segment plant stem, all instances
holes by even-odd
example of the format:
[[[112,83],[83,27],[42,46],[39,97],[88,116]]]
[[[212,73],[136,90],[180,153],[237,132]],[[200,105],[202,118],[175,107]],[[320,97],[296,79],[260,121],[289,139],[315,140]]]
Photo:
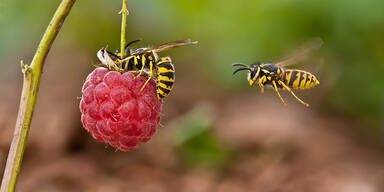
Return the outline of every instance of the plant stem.
[[[36,52],[30,65],[26,65],[21,61],[22,70],[24,75],[24,80],[18,115],[13,138],[10,148],[5,169],[1,187],[1,192],[13,192],[15,189],[22,161],[25,148],[36,101],[40,83],[41,76],[45,60],[54,40],[58,33],[66,17],[69,13],[73,5],[76,0],[62,0],[62,1],[55,13],[43,36]]]
[[[126,32],[126,18],[129,13],[127,7],[127,0],[122,0],[122,11],[121,9],[120,14],[122,14],[121,32],[121,49],[120,47],[121,53],[121,58],[124,58],[125,56],[126,37],[125,39]]]

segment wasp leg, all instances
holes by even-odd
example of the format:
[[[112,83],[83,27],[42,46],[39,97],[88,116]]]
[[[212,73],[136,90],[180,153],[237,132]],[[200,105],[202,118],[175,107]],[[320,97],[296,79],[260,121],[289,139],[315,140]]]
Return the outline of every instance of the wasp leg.
[[[280,80],[277,82],[281,85],[288,91],[300,102],[307,107],[309,107],[309,104],[308,104],[303,101],[298,97],[297,97],[293,91],[286,85],[285,84],[285,83]]]
[[[142,65],[141,69],[139,73],[135,78],[136,78],[142,75],[142,73],[143,73],[146,61],[146,60],[145,56],[142,56]],[[152,69],[151,72],[149,73],[152,73]],[[152,65],[151,63],[150,65]]]
[[[258,83],[259,87],[260,87],[261,93],[264,93],[264,85],[260,83]]]
[[[284,105],[287,105],[283,98],[282,97],[279,92],[275,81],[272,81],[274,88],[278,95],[280,99]]]
[[[263,84],[259,84],[259,86],[262,94],[263,92],[264,94],[264,85]]]
[[[135,78],[140,77],[142,74],[144,70],[144,65],[142,65],[142,67],[139,73]],[[152,73],[152,72],[151,71],[151,73]]]
[[[139,93],[141,93],[149,81],[152,79],[153,75],[153,65],[152,61],[149,63],[150,67],[150,73],[149,77],[140,90]]]
[[[134,56],[128,56],[130,57],[126,57],[125,59],[120,60],[120,64],[119,62],[120,67],[122,70],[126,70],[126,71],[128,70],[128,66],[130,62],[131,58],[132,60]]]
[[[259,87],[261,88],[261,93],[264,93],[264,84],[266,81],[266,76],[262,76],[259,80],[258,85],[259,83]]]

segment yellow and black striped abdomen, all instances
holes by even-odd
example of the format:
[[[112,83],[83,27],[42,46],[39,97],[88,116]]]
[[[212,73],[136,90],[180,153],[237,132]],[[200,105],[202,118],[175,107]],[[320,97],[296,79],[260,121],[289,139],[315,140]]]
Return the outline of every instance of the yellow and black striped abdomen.
[[[166,58],[162,58],[156,63],[157,71],[157,79],[156,77],[157,83],[157,93],[158,99],[161,99],[167,96],[170,92],[172,88],[174,81],[174,74],[175,70],[170,58],[168,57],[164,57]]]
[[[292,88],[297,89],[306,89],[311,88],[319,84],[321,84],[320,83],[314,75],[306,71],[299,70],[293,69],[288,69],[284,70],[284,73],[282,81],[287,85]]]

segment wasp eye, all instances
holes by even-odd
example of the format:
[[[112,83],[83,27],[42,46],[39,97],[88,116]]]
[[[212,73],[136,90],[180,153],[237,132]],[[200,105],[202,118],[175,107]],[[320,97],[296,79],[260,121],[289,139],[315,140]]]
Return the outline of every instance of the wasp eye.
[[[254,79],[256,75],[259,75],[257,73],[258,69],[257,71],[258,67],[257,68],[255,67],[256,68],[251,68],[250,75],[251,79]]]

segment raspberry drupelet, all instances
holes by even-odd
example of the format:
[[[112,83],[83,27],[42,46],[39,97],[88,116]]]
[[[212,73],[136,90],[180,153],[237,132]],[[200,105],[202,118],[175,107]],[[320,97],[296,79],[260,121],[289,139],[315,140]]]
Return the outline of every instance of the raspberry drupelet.
[[[80,104],[81,118],[82,123],[85,129],[91,133],[94,138],[101,142],[104,142],[122,151],[127,151],[136,147],[140,144],[148,141],[156,131],[160,120],[162,101],[157,99],[156,90],[156,83],[152,78],[141,92],[139,91],[147,79],[143,76],[135,77],[134,73],[128,72],[122,73],[115,71],[110,71],[102,66],[94,70],[87,78],[82,89],[82,96]]]

